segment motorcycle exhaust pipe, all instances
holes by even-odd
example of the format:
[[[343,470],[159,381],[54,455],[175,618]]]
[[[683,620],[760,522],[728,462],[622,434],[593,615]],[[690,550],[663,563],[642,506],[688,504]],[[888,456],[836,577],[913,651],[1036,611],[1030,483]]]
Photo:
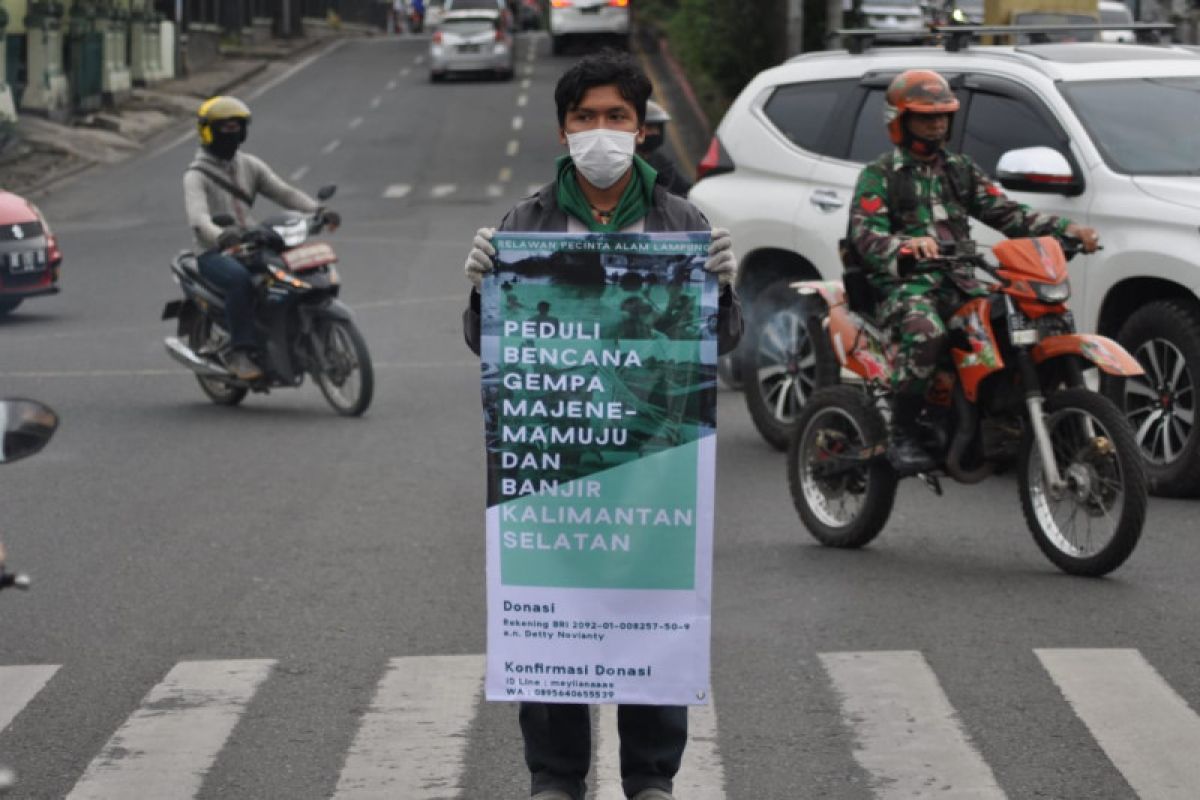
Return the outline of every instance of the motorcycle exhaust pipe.
[[[192,371],[201,376],[231,380],[235,380],[234,375],[218,365],[204,359],[199,356],[176,337],[167,337],[164,341],[165,349],[170,356]]]
[[[978,417],[978,409],[967,401],[960,385],[956,385],[953,394],[954,405],[958,421],[945,462],[946,472],[955,480],[964,484],[973,484],[981,482],[992,474],[993,468],[991,464],[986,462],[974,470],[967,471],[961,463],[975,431]]]

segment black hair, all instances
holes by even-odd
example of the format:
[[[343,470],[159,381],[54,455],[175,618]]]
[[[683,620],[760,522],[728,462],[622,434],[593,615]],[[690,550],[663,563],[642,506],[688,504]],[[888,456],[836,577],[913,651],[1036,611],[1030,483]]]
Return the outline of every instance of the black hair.
[[[612,85],[616,87],[620,95],[634,106],[639,125],[645,122],[647,102],[652,92],[651,82],[631,55],[605,48],[597,53],[588,55],[567,70],[560,78],[555,90],[555,98],[559,127],[564,127],[567,113],[579,105],[587,91],[598,86]]]

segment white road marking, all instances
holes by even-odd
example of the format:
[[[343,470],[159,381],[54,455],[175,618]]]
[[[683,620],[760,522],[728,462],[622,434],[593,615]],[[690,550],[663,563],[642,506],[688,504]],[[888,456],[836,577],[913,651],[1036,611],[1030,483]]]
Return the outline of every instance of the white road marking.
[[[518,140],[510,140],[507,145],[506,151],[507,155],[511,157],[516,155],[519,151],[520,145]]]
[[[460,795],[468,741],[467,734],[482,692],[484,658],[477,655],[431,656],[392,659],[350,749],[334,795],[334,800],[381,800],[400,797],[406,800],[439,800]]]
[[[528,90],[531,85],[531,80],[528,78],[521,80],[520,87],[523,90]]]
[[[522,117],[518,115],[513,117],[512,124],[512,128],[516,131],[520,131],[523,127],[524,121]]]
[[[389,186],[384,190],[383,197],[387,199],[399,199],[408,195],[412,188],[410,184],[394,184]]]
[[[400,75],[403,77],[407,77],[411,72],[411,68],[405,67],[400,70]]]
[[[709,705],[688,707],[688,740],[680,770],[674,781],[674,792],[677,796],[691,800],[726,800],[726,791],[724,769],[717,747],[717,718],[711,694]],[[596,767],[592,772],[596,782],[595,800],[623,800],[624,796],[620,783],[619,738],[617,734],[617,707],[612,705],[599,705],[596,753]]]
[[[504,190],[503,186],[496,184],[489,184],[486,188],[487,197],[496,198],[503,196]]]
[[[512,169],[509,167],[502,167],[498,174],[498,180],[502,183],[510,181],[512,176]]]
[[[353,130],[358,128],[364,122],[364,118],[360,116],[352,119],[348,124],[349,129]]]
[[[1200,787],[1200,718],[1135,649],[1041,649],[1034,651],[1066,699],[1141,800],[1194,800]]]
[[[525,76],[532,76],[535,67],[531,64],[525,66],[524,71]]]
[[[423,64],[425,60],[425,55],[417,55],[414,59],[414,63],[418,65]]]
[[[135,797],[167,800],[195,798],[206,773],[261,683],[267,678],[274,663],[273,659],[232,661],[180,662],[146,697],[141,706],[112,737],[69,794],[67,800],[104,800]]]
[[[387,82],[386,88],[387,91],[391,91],[395,90],[398,86],[398,82],[394,80]]]
[[[20,712],[44,687],[59,669],[58,665],[34,665],[30,666],[0,666],[0,731],[4,730]]]
[[[909,800],[950,797],[978,800],[1003,800],[1005,796],[990,769],[962,730],[954,711],[928,664],[918,651],[821,653],[821,660],[840,698],[844,722],[856,738],[855,759],[874,779],[875,796],[881,800]]]
[[[370,109],[378,109],[382,102],[382,96],[376,96],[371,100],[370,105]]]
[[[334,139],[323,147],[321,151],[322,154],[329,155],[339,148],[341,144],[341,139]]]
[[[525,107],[528,102],[528,97],[526,94],[522,94],[517,97],[516,103],[518,107]]]
[[[439,199],[450,195],[457,191],[457,184],[439,184],[432,187],[430,193],[433,198]]]
[[[297,182],[301,180],[308,174],[310,167],[307,165],[303,165],[292,172],[290,176],[290,181]]]

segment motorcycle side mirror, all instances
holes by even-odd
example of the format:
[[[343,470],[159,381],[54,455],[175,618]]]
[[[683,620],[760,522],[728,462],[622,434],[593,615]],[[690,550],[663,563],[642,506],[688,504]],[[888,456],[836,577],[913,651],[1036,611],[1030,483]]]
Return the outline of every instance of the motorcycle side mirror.
[[[322,202],[332,197],[336,193],[337,185],[327,185],[320,188],[317,193],[317,199]]]
[[[219,227],[224,228],[232,226],[236,224],[235,218],[231,215],[227,213],[215,215],[212,218],[212,222]]]
[[[0,399],[0,428],[3,437],[0,443],[0,463],[9,463],[35,454],[44,448],[57,428],[59,419],[56,413],[47,406],[36,401],[21,399]]]

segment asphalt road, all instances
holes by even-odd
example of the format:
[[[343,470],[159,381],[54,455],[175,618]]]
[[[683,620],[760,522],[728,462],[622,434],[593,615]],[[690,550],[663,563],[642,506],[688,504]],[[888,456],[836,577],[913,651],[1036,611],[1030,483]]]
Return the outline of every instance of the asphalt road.
[[[188,242],[179,181],[194,146],[165,139],[137,160],[82,176],[40,202],[59,232],[66,258],[62,295],[29,302],[0,325],[0,394],[42,398],[63,416],[61,430],[44,455],[4,469],[2,524],[12,564],[34,574],[34,590],[0,596],[0,721],[0,758],[21,772],[20,798],[139,796],[117,790],[122,763],[171,731],[144,725],[189,708],[188,664],[221,661],[225,714],[190,724],[198,760],[174,762],[164,797],[303,799],[332,796],[356,742],[389,669],[434,655],[477,656],[484,648],[483,466],[477,363],[461,342],[460,314],[467,287],[460,268],[474,229],[492,223],[532,185],[548,181],[559,147],[551,92],[569,57],[551,58],[545,37],[524,37],[516,80],[428,82],[422,39],[343,42],[298,70],[278,68],[246,91],[255,112],[248,147],[309,190],[334,182],[345,225],[335,236],[347,302],[354,308],[378,366],[375,403],[362,420],[336,418],[314,386],[252,397],[237,409],[214,407],[163,351],[162,303],[176,296],[167,261]],[[716,741],[700,787],[682,798],[1157,798],[1200,797],[1193,760],[1200,737],[1200,602],[1194,575],[1200,556],[1196,503],[1153,499],[1143,542],[1124,568],[1103,581],[1065,577],[1043,559],[1023,525],[1015,483],[1002,477],[975,487],[949,486],[941,499],[909,481],[885,534],[861,553],[821,549],[801,529],[787,492],[783,458],[759,441],[737,393],[721,392],[713,644]],[[461,773],[375,795],[401,798],[518,798],[527,790],[514,707],[478,702],[468,680],[435,701],[425,726],[385,728],[380,741],[411,736],[414,749],[441,741],[448,750],[425,758],[431,773],[461,763]],[[1155,736],[1169,737],[1184,755],[1152,757]],[[912,789],[910,772],[924,763],[941,778]],[[24,701],[14,701],[17,674],[34,683]],[[1122,722],[1147,726],[1141,750]],[[929,749],[904,750],[905,729]]]

